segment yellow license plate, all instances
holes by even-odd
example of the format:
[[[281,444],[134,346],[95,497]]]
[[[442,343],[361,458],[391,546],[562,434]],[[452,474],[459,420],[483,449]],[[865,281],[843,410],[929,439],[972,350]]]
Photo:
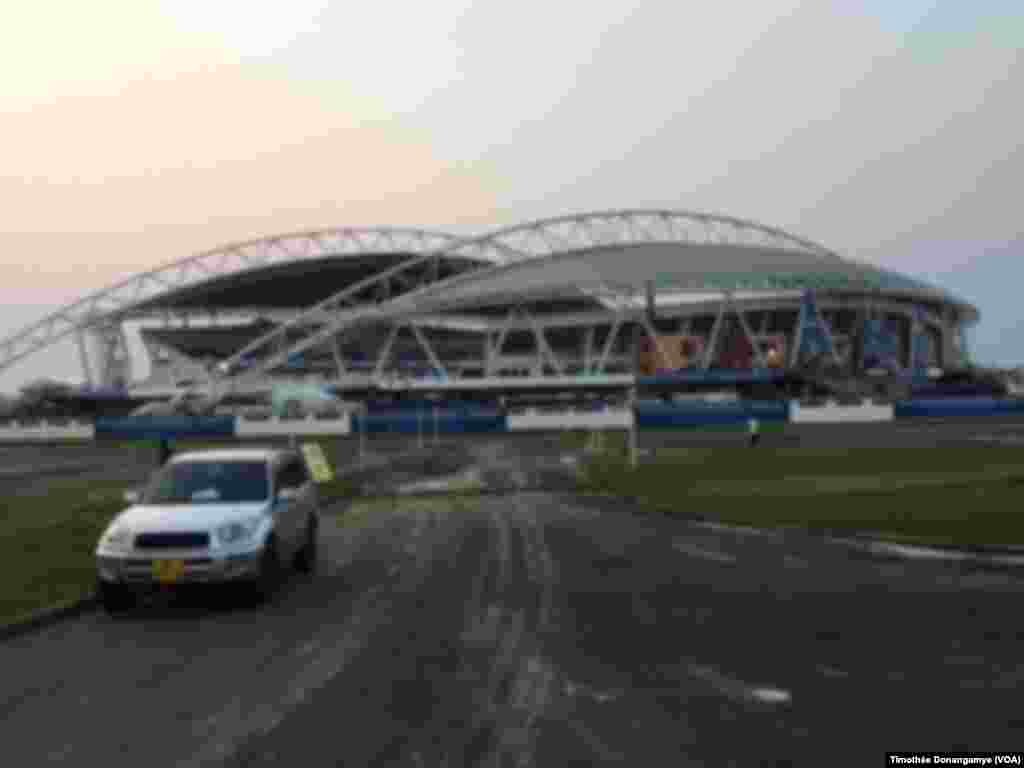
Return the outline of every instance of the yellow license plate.
[[[185,570],[185,564],[183,560],[155,560],[153,563],[153,574],[155,579],[159,582],[165,584],[177,582],[184,576]]]

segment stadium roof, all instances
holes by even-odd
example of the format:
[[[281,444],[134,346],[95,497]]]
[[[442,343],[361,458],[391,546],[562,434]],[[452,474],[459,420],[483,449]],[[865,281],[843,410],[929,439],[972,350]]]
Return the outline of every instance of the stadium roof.
[[[875,293],[954,305],[968,318],[976,313],[968,303],[939,288],[901,274],[870,265],[815,252],[742,245],[675,243],[629,243],[568,252],[539,259],[475,270],[394,302],[396,308],[414,306],[417,311],[440,311],[514,302],[524,299],[557,298],[582,294],[635,296],[643,293],[645,282],[652,282],[660,297],[676,296],[682,304],[688,295],[703,298],[716,293],[758,293],[775,294],[807,290],[858,293]]]

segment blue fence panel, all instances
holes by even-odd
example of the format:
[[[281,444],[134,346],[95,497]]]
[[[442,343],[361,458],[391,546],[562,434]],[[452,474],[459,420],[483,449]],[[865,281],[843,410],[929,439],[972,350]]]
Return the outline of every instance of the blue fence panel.
[[[230,415],[194,418],[182,416],[148,417],[129,417],[117,419],[97,419],[95,426],[96,438],[148,440],[175,439],[185,437],[235,437],[235,417]]]
[[[1024,400],[987,398],[951,398],[931,399],[917,398],[895,404],[895,418],[985,417],[989,416],[1016,415],[1024,416]]]
[[[752,369],[748,370],[683,370],[651,376],[638,377],[637,382],[638,386],[645,387],[669,386],[681,383],[724,386],[742,384],[776,382],[785,378],[785,372],[775,369]]]
[[[786,422],[789,417],[789,403],[784,401],[737,401],[739,402],[673,404],[657,402],[647,402],[639,403],[636,410],[637,427],[641,429],[678,428],[709,426],[743,425],[752,417],[765,422]]]

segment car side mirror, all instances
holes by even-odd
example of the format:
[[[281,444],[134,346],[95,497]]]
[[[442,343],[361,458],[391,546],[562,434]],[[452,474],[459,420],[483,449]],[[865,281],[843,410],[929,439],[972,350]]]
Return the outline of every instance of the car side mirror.
[[[300,495],[301,490],[299,488],[289,487],[278,489],[277,496],[277,502],[289,502],[297,499]]]
[[[123,496],[124,502],[131,505],[137,504],[141,499],[141,492],[137,489],[129,489],[124,491]]]

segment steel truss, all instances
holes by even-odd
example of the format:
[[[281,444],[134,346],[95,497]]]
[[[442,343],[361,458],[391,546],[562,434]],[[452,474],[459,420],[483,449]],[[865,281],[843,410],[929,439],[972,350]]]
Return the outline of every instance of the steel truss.
[[[503,346],[511,333],[532,334],[535,344],[528,366],[533,376],[541,376],[550,368],[554,377],[564,377],[573,366],[582,374],[607,374],[613,351],[626,328],[637,328],[661,347],[662,335],[652,325],[644,308],[622,302],[612,309],[551,317],[537,317],[524,306],[514,306],[502,317],[487,318],[464,316],[446,317],[443,321],[477,325],[473,330],[482,336],[483,359],[479,362],[485,377],[492,377],[501,368]],[[770,312],[789,311],[799,315],[799,293],[781,299],[738,299],[728,293],[715,300],[659,309],[660,317],[681,323],[683,333],[689,332],[693,319],[711,315],[715,317],[698,368],[706,371],[719,356],[725,326],[733,318],[752,349],[757,366],[766,368],[767,362],[760,342],[769,335],[767,326]],[[408,328],[434,369],[446,378],[457,379],[458,375],[442,364],[441,356],[421,330],[434,326],[419,317],[391,319],[390,333],[375,363],[375,376],[383,376],[388,369],[395,339],[403,329]],[[546,340],[546,331],[575,328],[583,331],[578,365],[559,356]],[[818,302],[819,315],[842,310],[868,310],[866,299],[821,297]],[[871,299],[871,310],[912,319],[912,310],[899,302]],[[947,332],[940,315],[925,312],[923,324],[941,335]],[[800,325],[797,321],[784,333],[793,352],[799,343]],[[594,348],[594,339],[599,331],[607,331],[599,351]],[[762,324],[755,331],[751,315],[762,314]],[[844,335],[833,330],[835,340],[847,340]],[[663,360],[669,358],[663,347],[658,349]],[[835,349],[835,362],[842,362]]]
[[[261,374],[276,368],[303,351],[323,345],[335,347],[338,336],[381,321],[396,324],[415,322],[413,333],[426,352],[430,345],[420,329],[455,319],[422,317],[416,306],[424,300],[442,298],[448,290],[512,264],[567,253],[656,242],[743,245],[802,251],[827,260],[841,260],[838,255],[821,245],[777,229],[733,217],[685,211],[629,209],[558,217],[509,227],[480,236],[462,238],[427,230],[383,228],[326,230],[267,238],[223,247],[142,273],[91,295],[0,342],[0,371],[70,334],[154,314],[149,308],[163,295],[235,273],[289,261],[383,253],[411,253],[414,257],[346,288],[289,318],[272,332],[246,346],[210,373],[211,387],[242,374]],[[587,351],[588,362],[600,369],[608,363],[612,341],[631,317],[643,327],[645,321],[628,304],[636,299],[630,286],[605,286],[588,292],[608,308],[605,316],[613,331],[601,350]],[[517,321],[534,335],[541,367],[565,368],[545,341],[544,328],[558,323],[560,319],[536,318],[521,314],[499,332],[499,340],[486,357],[492,357]],[[715,342],[727,315],[735,314],[748,338],[753,334],[739,306],[750,312],[755,302],[728,297],[718,303],[718,316],[711,338]],[[478,262],[479,266],[459,275],[444,277],[440,266],[446,257]],[[312,330],[298,342],[289,343],[288,335]],[[707,346],[705,364],[712,360],[713,345]],[[486,325],[480,317],[465,317],[465,321]],[[372,290],[375,298],[368,304],[363,297]],[[691,304],[684,314],[693,314],[698,307]],[[388,343],[380,359],[386,364]],[[390,287],[400,289],[396,297]]]
[[[359,324],[416,314],[416,302],[431,297],[436,297],[468,280],[481,277],[487,270],[474,270],[442,280],[429,280],[420,288],[378,306],[359,306],[355,296],[383,280],[390,280],[445,257],[471,258],[496,265],[486,269],[497,270],[509,264],[549,257],[554,254],[588,250],[612,245],[626,247],[633,244],[661,242],[701,244],[737,244],[797,250],[836,260],[841,257],[823,246],[774,228],[732,217],[684,211],[627,209],[552,218],[506,228],[478,237],[472,237],[432,254],[425,254],[344,289],[255,341],[221,364],[214,377],[227,378],[238,374],[245,359],[274,348],[275,344],[297,328],[310,325],[312,317],[335,313],[334,317],[313,333],[282,351],[263,356],[258,365],[258,371],[265,372],[280,366],[290,357],[325,343],[338,334]],[[607,294],[612,300],[624,290],[619,287],[608,287]]]
[[[294,261],[354,257],[376,253],[437,253],[459,241],[456,236],[440,232],[411,228],[376,227],[372,228],[339,228],[282,235],[232,244],[165,264],[133,276],[87,296],[0,341],[0,371],[6,370],[24,358],[73,334],[110,327],[131,318],[152,316],[153,311],[144,309],[159,297],[212,280],[251,270]],[[89,362],[83,351],[87,379],[91,378]]]

